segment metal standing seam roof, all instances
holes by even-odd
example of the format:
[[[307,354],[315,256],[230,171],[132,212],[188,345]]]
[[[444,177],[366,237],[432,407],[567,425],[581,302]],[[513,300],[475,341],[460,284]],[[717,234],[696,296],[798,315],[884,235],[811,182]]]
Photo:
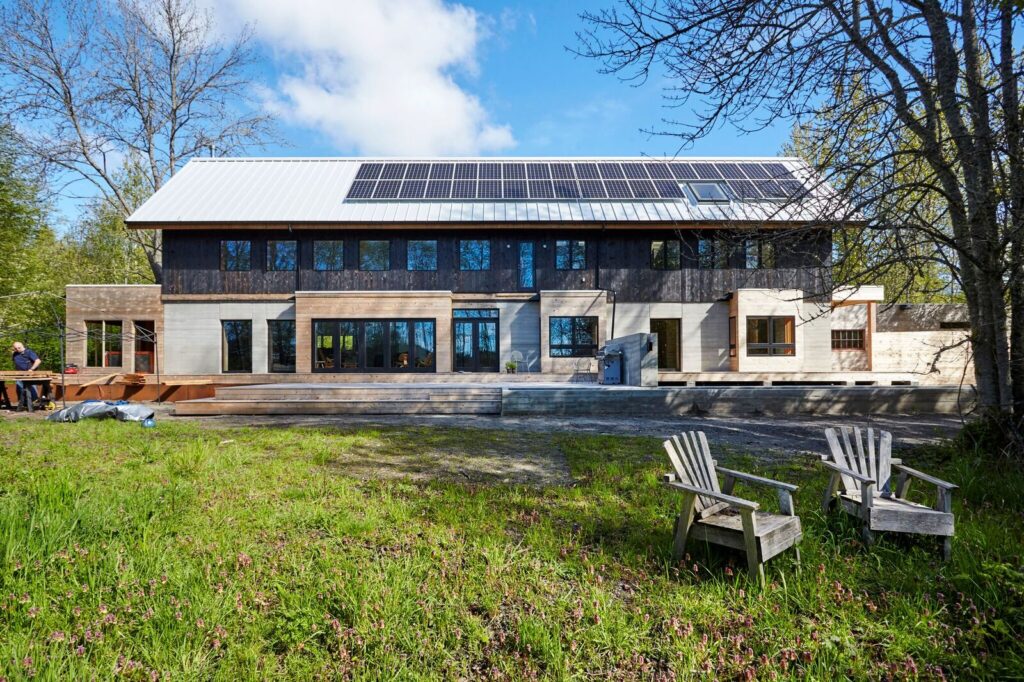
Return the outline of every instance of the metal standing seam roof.
[[[854,221],[832,197],[831,190],[802,159],[787,157],[743,157],[657,159],[648,157],[551,157],[411,158],[193,158],[126,220],[135,227],[170,227],[176,224],[228,223],[333,224],[528,223],[804,223],[825,220]],[[345,199],[362,163],[453,163],[534,162],[553,163],[654,162],[781,163],[810,190],[807,196],[795,201],[737,200],[717,204],[701,203],[688,199],[574,199],[547,200],[529,199],[353,200]]]

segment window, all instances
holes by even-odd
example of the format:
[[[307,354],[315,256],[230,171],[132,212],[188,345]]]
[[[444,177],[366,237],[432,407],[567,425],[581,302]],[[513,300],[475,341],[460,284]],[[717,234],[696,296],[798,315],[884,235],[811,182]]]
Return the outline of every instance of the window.
[[[680,248],[681,244],[679,240],[671,240],[667,241],[651,241],[651,265],[654,270],[676,270],[680,268],[681,263]]]
[[[582,270],[586,268],[586,241],[582,240],[557,240],[555,250],[556,269],[561,270]]]
[[[596,353],[597,347],[598,317],[550,317],[549,322],[549,357],[593,357]]]
[[[122,358],[122,323],[118,321],[86,321],[87,341],[86,366],[91,367],[121,367],[123,363]]]
[[[390,269],[390,242],[386,240],[365,240],[359,242],[359,269],[365,271],[385,271]]]
[[[407,242],[407,269],[410,271],[436,271],[437,267],[437,242],[434,240],[411,240]]]
[[[345,319],[341,320],[313,320],[313,369],[317,372],[362,371],[380,372],[405,371],[435,371],[435,320],[405,319],[385,319],[357,320]]]
[[[296,337],[294,320],[269,320],[269,371],[273,373],[287,373],[296,371]]]
[[[833,350],[865,350],[865,331],[861,329],[843,330],[833,329],[831,333],[831,342]]]
[[[716,237],[707,236],[699,238],[697,250],[697,264],[699,269],[726,269],[731,267],[731,258],[734,251],[734,245],[728,238],[720,236]]]
[[[267,243],[267,271],[295,271],[297,268],[297,241],[287,241],[269,240]]]
[[[939,330],[970,330],[970,325],[969,321],[958,321],[954,320],[952,321],[940,321],[939,326]]]
[[[317,240],[313,242],[313,267],[315,271],[339,271],[344,270],[344,241],[340,240]]]
[[[745,265],[747,269],[763,269],[776,267],[775,248],[773,243],[763,238],[759,239],[746,239],[744,244],[745,254]]]
[[[223,240],[221,243],[221,271],[247,271],[251,270],[251,257],[252,245],[251,241],[245,240]]]
[[[795,317],[747,317],[747,356],[795,356]]]
[[[463,271],[482,271],[490,269],[490,240],[459,240],[459,269]]]
[[[133,321],[134,337],[135,373],[154,373],[155,359],[156,342],[155,325],[153,321]]]
[[[229,373],[248,373],[252,371],[252,320],[224,320],[222,324],[222,372]]]
[[[531,290],[535,288],[534,242],[530,241],[523,241],[519,243],[518,268],[518,283],[520,289]]]
[[[718,203],[727,203],[729,200],[722,188],[718,183],[708,182],[706,183],[690,183],[689,187],[699,202]]]
[[[729,357],[736,357],[737,353],[737,320],[736,316],[729,316],[728,343]]]

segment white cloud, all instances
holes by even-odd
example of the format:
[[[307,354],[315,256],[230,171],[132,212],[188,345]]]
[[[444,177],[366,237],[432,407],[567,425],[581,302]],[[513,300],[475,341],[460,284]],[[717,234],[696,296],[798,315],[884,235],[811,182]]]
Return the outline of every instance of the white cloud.
[[[509,126],[492,123],[482,102],[453,79],[454,73],[477,74],[476,51],[486,32],[478,15],[468,7],[439,0],[219,0],[218,12],[230,19],[256,22],[256,36],[280,57],[281,74],[275,92],[267,93],[267,104],[286,120],[321,131],[340,148],[367,154],[394,155],[467,155],[500,151],[516,144]]]

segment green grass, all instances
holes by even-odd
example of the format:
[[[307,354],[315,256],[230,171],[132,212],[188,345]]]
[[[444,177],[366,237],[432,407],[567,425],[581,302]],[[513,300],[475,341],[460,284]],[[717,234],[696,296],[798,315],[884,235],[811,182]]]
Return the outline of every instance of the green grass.
[[[826,479],[807,457],[772,466],[742,452],[717,453],[724,462],[802,485],[795,501],[806,531],[799,570],[790,552],[769,563],[764,590],[746,580],[743,558],[700,549],[677,566],[670,561],[672,517],[679,499],[657,482],[667,466],[657,439],[441,429],[222,429],[178,422],[160,423],[154,431],[112,421],[64,425],[5,419],[0,433],[0,678],[233,680],[278,678],[749,679],[928,679],[1024,677],[1024,519],[1020,503],[1024,477],[941,447],[905,455],[908,462],[963,484],[956,498],[957,532],[952,563],[940,563],[935,541],[883,539],[869,554],[861,547],[856,526],[838,515],[823,517],[818,504]],[[569,470],[540,485],[502,483],[493,462],[521,452],[539,453]],[[770,492],[740,487],[737,492],[774,508]],[[443,465],[452,460],[466,462],[467,474]]]

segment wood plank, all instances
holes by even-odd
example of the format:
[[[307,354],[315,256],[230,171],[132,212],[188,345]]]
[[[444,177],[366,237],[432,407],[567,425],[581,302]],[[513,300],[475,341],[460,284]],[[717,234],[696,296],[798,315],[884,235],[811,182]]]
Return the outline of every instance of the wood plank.
[[[81,387],[84,387],[102,384],[106,384],[110,382],[121,373],[113,373],[98,377],[87,382],[78,385]]]

